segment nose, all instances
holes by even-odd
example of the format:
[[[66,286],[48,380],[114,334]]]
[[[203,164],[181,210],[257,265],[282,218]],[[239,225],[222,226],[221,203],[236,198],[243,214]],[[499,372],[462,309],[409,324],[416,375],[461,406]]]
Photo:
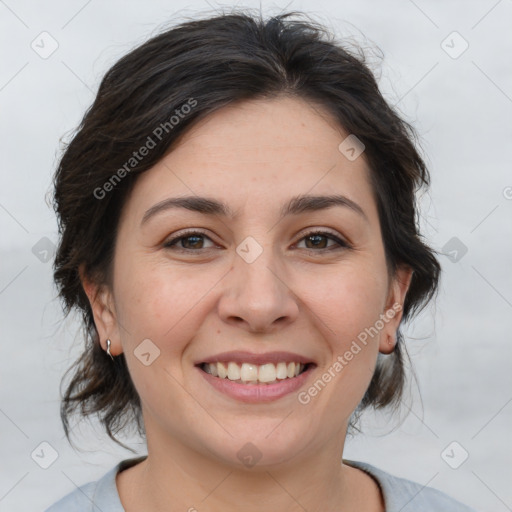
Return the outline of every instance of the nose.
[[[239,328],[243,328],[250,332],[261,332],[270,333],[294,322],[297,318],[300,310],[298,301],[292,289],[291,277],[287,273],[283,265],[274,257],[272,249],[266,247],[253,262],[251,258],[245,259],[237,253],[234,257],[232,268],[222,281],[224,288],[218,306],[219,315],[223,321]]]

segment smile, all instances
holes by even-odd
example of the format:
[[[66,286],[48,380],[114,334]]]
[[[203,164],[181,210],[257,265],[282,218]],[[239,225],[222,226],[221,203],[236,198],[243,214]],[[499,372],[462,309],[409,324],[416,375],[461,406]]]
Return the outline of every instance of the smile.
[[[278,352],[263,354],[255,354],[247,352],[228,352],[205,359],[201,362],[196,362],[195,366],[208,386],[221,394],[240,402],[251,403],[258,403],[274,401],[297,391],[303,387],[317,365],[308,358],[300,355],[286,352]]]
[[[269,363],[261,365],[246,363],[239,363],[232,361],[225,363],[221,362],[211,363],[202,363],[201,369],[214,377],[225,379],[241,384],[252,385],[262,384],[269,385],[276,382],[297,377],[306,369],[307,365],[302,363],[288,362]]]

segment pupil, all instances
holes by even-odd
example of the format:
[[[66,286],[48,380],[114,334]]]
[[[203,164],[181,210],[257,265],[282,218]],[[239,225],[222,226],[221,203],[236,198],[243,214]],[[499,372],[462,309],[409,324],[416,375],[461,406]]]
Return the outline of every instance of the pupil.
[[[196,242],[198,239],[200,242],[202,237],[198,236],[196,236],[192,235],[185,238],[186,244],[190,239],[194,240],[195,238]],[[192,243],[192,246],[195,247],[195,245],[196,244]]]
[[[315,247],[318,247],[319,244],[317,243],[318,241],[318,239],[325,238],[323,235],[312,235],[307,238],[310,240],[316,239],[316,242],[313,242]]]

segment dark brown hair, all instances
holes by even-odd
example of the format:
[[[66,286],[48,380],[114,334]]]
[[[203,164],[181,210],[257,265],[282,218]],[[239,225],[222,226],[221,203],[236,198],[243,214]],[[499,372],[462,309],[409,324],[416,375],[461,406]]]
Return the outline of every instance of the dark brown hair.
[[[416,148],[417,136],[414,130],[384,99],[360,47],[340,42],[322,26],[299,12],[290,12],[264,19],[245,10],[181,23],[153,37],[124,56],[108,71],[102,80],[96,97],[64,150],[54,177],[54,206],[58,219],[60,240],[54,263],[54,277],[67,316],[72,309],[78,310],[83,318],[85,350],[69,369],[74,372],[62,399],[61,418],[69,441],[69,417],[79,410],[82,417],[97,414],[108,435],[115,441],[124,446],[114,435],[127,426],[136,425],[139,435],[145,436],[140,399],[129,374],[123,353],[112,360],[101,348],[90,305],[79,278],[79,266],[83,264],[87,275],[97,283],[111,284],[113,253],[120,212],[139,174],[152,167],[175,146],[180,136],[200,120],[227,105],[250,99],[274,98],[283,95],[301,98],[326,109],[346,132],[356,135],[365,145],[365,155],[371,170],[371,184],[377,204],[389,275],[393,276],[399,265],[409,266],[414,271],[404,305],[402,322],[419,312],[437,292],[440,267],[433,250],[424,243],[420,234],[415,192],[430,185],[428,170]],[[405,380],[403,335],[398,328],[396,348],[389,356],[379,353],[375,373],[366,393],[351,419],[350,427],[355,428],[360,413],[370,405],[377,409],[400,404]],[[135,159],[134,151],[150,141],[157,143],[144,158]]]

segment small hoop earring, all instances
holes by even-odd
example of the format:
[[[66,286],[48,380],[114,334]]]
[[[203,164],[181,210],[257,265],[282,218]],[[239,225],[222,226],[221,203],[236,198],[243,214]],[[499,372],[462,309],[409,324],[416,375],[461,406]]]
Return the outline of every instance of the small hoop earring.
[[[110,356],[113,361],[114,359],[111,353],[110,352],[111,340],[109,339],[106,340],[107,345],[107,349],[106,351],[109,356]]]

